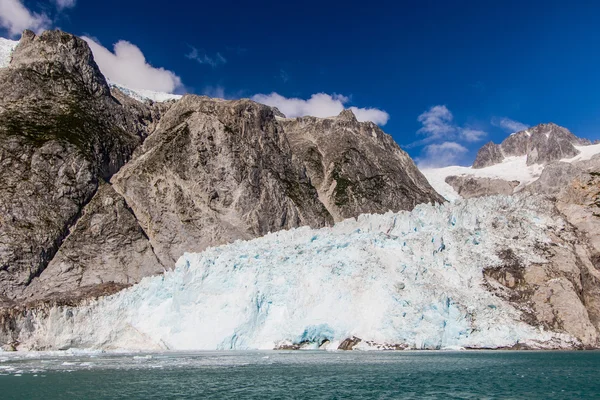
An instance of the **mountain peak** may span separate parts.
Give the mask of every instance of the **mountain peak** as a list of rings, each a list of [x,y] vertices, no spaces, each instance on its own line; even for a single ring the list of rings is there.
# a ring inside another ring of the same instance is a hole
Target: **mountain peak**
[[[49,30],[37,35],[29,30],[24,30],[21,39],[12,54],[11,67],[22,67],[36,71],[43,75],[50,75],[54,80],[65,74],[74,74],[80,77],[82,82],[90,93],[101,95],[110,95],[110,90],[106,81],[95,61],[91,50],[85,41],[74,35],[58,30]]]
[[[336,117],[339,119],[354,122],[358,122],[356,117],[352,110],[348,109],[344,109],[344,110],[340,112],[340,114]]]
[[[506,157],[519,156],[527,156],[527,165],[538,164],[543,164],[565,158],[570,158],[575,156],[580,153],[574,146],[589,145],[589,140],[580,138],[576,136],[567,129],[554,123],[543,123],[519,132],[510,135],[500,144],[496,144],[492,142],[486,144],[479,151],[473,164],[473,168],[482,168],[497,164],[503,161]]]

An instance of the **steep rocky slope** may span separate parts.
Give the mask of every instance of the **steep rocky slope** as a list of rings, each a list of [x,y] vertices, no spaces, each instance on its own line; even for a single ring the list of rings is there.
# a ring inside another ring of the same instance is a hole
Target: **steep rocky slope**
[[[333,218],[319,201],[317,193],[301,167],[294,162],[285,134],[275,119],[272,109],[248,100],[226,101],[195,96],[185,96],[163,116],[155,132],[136,153],[136,157],[112,179],[115,189],[123,195],[144,228],[163,264],[171,266],[185,251],[200,251],[207,247],[259,236],[282,229],[306,225],[317,227],[332,224]]]
[[[98,68],[86,43],[76,37],[57,31],[45,32],[38,37],[27,30],[12,55],[10,67],[0,69],[0,296],[13,299],[44,270],[69,232],[69,228],[79,217],[84,207],[94,195],[100,179],[109,179],[130,157],[133,151],[146,135],[151,112],[145,108],[123,103],[114,98]]]
[[[388,211],[411,210],[418,204],[432,202],[444,202],[443,198],[435,193],[409,156],[386,134],[374,122],[359,123],[351,110],[344,110],[339,116],[332,118],[305,117],[293,119],[280,119],[289,140],[290,145],[296,158],[302,162],[312,183],[317,189],[320,199],[337,221],[364,213],[383,213]]]

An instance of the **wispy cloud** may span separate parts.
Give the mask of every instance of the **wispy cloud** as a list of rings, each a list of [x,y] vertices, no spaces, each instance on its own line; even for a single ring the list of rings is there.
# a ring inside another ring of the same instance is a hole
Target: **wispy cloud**
[[[309,99],[289,98],[282,96],[274,92],[270,94],[258,94],[251,97],[254,101],[277,108],[288,117],[292,118],[296,117],[309,115],[319,117],[329,117],[337,115],[346,108],[345,105],[350,101],[349,97],[343,95],[337,94],[332,95],[324,93],[313,94]],[[371,121],[379,125],[385,125],[389,119],[389,114],[385,111],[374,108],[360,108],[352,106],[348,107],[355,115],[359,121]]]
[[[445,105],[436,105],[419,115],[417,119],[423,126],[416,132],[425,138],[405,146],[409,148],[420,146],[433,142],[453,140],[459,140],[469,142],[476,142],[481,140],[487,136],[486,132],[482,130],[474,128],[468,125],[460,126],[454,123],[454,116]]]
[[[187,58],[199,62],[197,63],[209,65],[213,68],[215,68],[220,65],[227,63],[227,59],[220,54],[222,53],[217,52],[216,55],[212,56],[207,55],[203,50],[199,50],[191,45],[190,48],[190,52],[184,56]]]
[[[501,118],[497,117],[493,117],[491,121],[492,125],[503,129],[504,130],[509,133],[513,133],[522,131],[528,128],[529,126],[523,123],[505,117]]]
[[[76,4],[76,0],[53,0],[56,5],[57,9],[60,10],[68,8],[73,8]]]
[[[286,83],[288,82],[290,78],[289,75],[284,69],[280,69],[280,75],[279,75],[281,79],[284,83]]]
[[[423,150],[420,157],[417,157],[415,160],[419,168],[433,168],[444,167],[450,165],[455,165],[461,162],[462,158],[468,153],[468,149],[459,143],[453,142],[444,142],[440,143],[432,144],[426,146]]]
[[[431,141],[454,135],[457,128],[452,124],[453,118],[452,114],[445,105],[436,105],[419,115],[417,119],[423,126],[416,133],[426,136],[427,139]]]
[[[134,89],[144,89],[162,92],[172,93],[176,90],[182,87],[182,81],[174,72],[161,68],[154,67],[147,62],[143,53],[137,46],[127,41],[121,40],[114,45],[114,52],[112,52],[93,39],[84,36],[83,38],[88,44],[92,50],[95,59],[100,69],[106,78],[114,82],[119,83]]]
[[[465,141],[470,142],[476,142],[481,140],[487,136],[487,134],[485,131],[473,128],[466,126],[468,127],[465,127],[459,128],[459,138]]]
[[[219,98],[224,99],[226,98],[225,91],[224,87],[218,85],[216,86],[206,86],[202,92],[203,95],[215,98]]]
[[[434,167],[445,166],[461,162],[469,150],[463,144],[478,142],[485,138],[487,135],[486,131],[468,125],[460,126],[454,122],[454,117],[450,110],[444,105],[436,105],[419,115],[417,119],[423,126],[416,133],[424,138],[405,146],[407,148],[412,148],[420,146],[425,146],[422,150],[418,162],[421,167]]]
[[[51,27],[52,23],[51,18],[45,13],[38,13],[32,12],[24,6],[21,0],[0,0],[0,26],[8,31],[8,34],[13,37],[18,35],[27,28],[37,33]]]

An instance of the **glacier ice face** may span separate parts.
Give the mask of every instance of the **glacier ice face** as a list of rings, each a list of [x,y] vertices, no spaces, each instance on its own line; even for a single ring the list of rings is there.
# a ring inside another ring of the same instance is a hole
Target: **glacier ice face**
[[[0,38],[0,69],[8,66],[10,62],[12,54],[19,42],[3,38]]]
[[[545,231],[560,228],[564,222],[553,215],[551,205],[538,197],[509,197],[487,197],[434,206],[421,204],[412,212],[388,213],[384,215],[364,215],[318,230],[303,228],[275,233],[250,241],[242,241],[196,253],[186,253],[178,261],[175,269],[157,277],[146,278],[132,288],[80,307],[55,307],[33,319],[29,333],[20,338],[23,348],[40,349],[88,348],[100,349],[270,349],[285,344],[309,342],[316,346],[327,340],[333,349],[348,336],[362,338],[361,347],[370,342],[382,344],[401,344],[414,348],[499,347],[523,343],[573,339],[566,336],[542,330],[522,322],[520,312],[507,302],[487,291],[482,270],[499,265],[498,251],[511,247],[524,263],[545,263],[532,250],[536,244],[550,242]],[[518,243],[511,239],[520,236]]]

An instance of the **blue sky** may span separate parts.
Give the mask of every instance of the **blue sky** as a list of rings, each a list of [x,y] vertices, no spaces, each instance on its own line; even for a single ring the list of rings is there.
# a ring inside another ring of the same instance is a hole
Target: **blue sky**
[[[167,71],[148,69],[147,81],[137,82],[147,76],[132,69],[129,74],[137,86],[165,81],[159,88],[232,98],[268,95],[254,98],[280,105],[292,114],[334,111],[341,107],[358,107],[362,117],[376,121],[421,164],[471,163],[478,148],[489,140],[499,142],[514,128],[551,121],[566,127],[579,136],[600,139],[600,3],[589,1],[432,1],[360,2],[306,1],[302,2],[260,1],[125,1],[56,0],[46,1],[0,0],[0,35],[11,38],[28,23],[33,30],[55,27],[93,39],[111,52],[115,43],[123,41],[121,48],[124,59],[138,48],[150,65]],[[26,18],[14,8],[20,6],[30,14]],[[103,69],[111,67],[110,54]],[[302,102],[314,96],[313,102]]]

